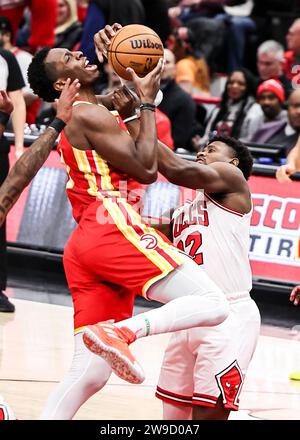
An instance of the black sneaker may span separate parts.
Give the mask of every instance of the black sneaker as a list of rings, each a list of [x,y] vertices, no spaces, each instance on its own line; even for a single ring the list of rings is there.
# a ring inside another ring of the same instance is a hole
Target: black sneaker
[[[2,312],[13,313],[15,310],[15,306],[11,303],[6,295],[1,291],[0,292],[0,312]]]

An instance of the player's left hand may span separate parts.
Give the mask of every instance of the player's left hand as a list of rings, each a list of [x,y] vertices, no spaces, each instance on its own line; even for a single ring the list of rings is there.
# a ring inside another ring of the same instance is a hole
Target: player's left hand
[[[291,183],[292,181],[290,177],[293,174],[297,171],[294,166],[293,166],[290,164],[286,164],[279,167],[278,168],[276,172],[276,176],[277,180],[281,183]]]
[[[299,304],[300,298],[300,285],[297,285],[292,291],[290,297],[290,301],[294,303],[295,306]]]
[[[6,91],[2,90],[0,90],[0,111],[9,114],[15,109],[11,100],[7,94]]]
[[[107,50],[110,44],[112,39],[118,30],[119,30],[123,27],[119,23],[115,23],[111,26],[107,25],[102,29],[94,35],[94,40],[95,48],[98,59],[100,63],[103,63],[105,56],[107,59]]]
[[[123,120],[135,114],[136,109],[140,106],[140,101],[136,94],[129,89],[126,85],[124,85],[113,92],[112,100],[114,107],[118,112]]]
[[[68,78],[63,88],[60,96],[58,100],[56,100],[57,108],[57,118],[61,119],[67,124],[71,118],[72,114],[72,106],[78,95],[79,90],[81,86],[78,79],[76,79],[71,83],[71,78]]]
[[[160,88],[160,81],[164,66],[164,59],[160,58],[155,68],[142,78],[137,75],[133,69],[128,67],[126,70],[129,74],[134,85],[137,94],[141,100],[142,103],[154,103],[155,99]]]

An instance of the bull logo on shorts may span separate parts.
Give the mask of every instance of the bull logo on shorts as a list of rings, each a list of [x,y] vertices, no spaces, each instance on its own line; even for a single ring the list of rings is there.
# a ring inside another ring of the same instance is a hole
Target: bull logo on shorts
[[[239,397],[243,383],[243,376],[237,361],[235,361],[224,370],[215,376],[220,390],[222,394],[223,402],[225,407],[231,409],[238,409],[239,401]]]
[[[150,234],[143,234],[140,239],[141,241],[145,241],[144,247],[147,249],[154,249],[156,248],[158,244],[158,240],[157,239],[154,235]]]
[[[9,415],[6,407],[2,405],[0,405],[0,421],[5,420],[9,420]]]

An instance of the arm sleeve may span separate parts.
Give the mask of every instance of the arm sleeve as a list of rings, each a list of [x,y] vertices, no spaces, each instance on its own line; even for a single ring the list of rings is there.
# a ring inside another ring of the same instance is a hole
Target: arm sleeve
[[[25,85],[21,71],[18,63],[15,57],[11,52],[4,50],[2,51],[1,52],[1,56],[6,60],[8,67],[8,72],[7,89],[6,87],[7,92],[10,92],[18,90],[23,88]]]

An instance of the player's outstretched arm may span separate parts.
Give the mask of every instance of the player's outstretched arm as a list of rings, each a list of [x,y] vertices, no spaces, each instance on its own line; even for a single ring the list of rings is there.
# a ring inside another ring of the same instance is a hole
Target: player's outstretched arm
[[[18,160],[15,164],[4,182],[0,188],[0,226],[2,225],[8,213],[18,199],[22,192],[30,182],[47,159],[58,136],[63,127],[69,122],[72,114],[72,105],[77,95],[80,85],[78,80],[72,81],[68,79],[57,103],[57,116],[46,130]]]
[[[300,300],[300,285],[297,285],[292,291],[290,297],[290,301],[294,303],[294,305],[298,305]]]
[[[293,149],[292,149],[288,155],[286,164],[281,166],[277,169],[276,176],[277,180],[281,183],[290,182],[288,183],[292,182],[290,176],[296,172],[296,171],[300,171],[300,136],[299,136],[296,144]]]
[[[182,159],[160,141],[158,143],[158,171],[162,174],[172,183],[182,186],[194,189],[203,189],[209,193],[216,193],[239,192],[246,182],[241,171],[236,166],[223,162],[216,162],[209,165],[204,165],[194,162]]]

